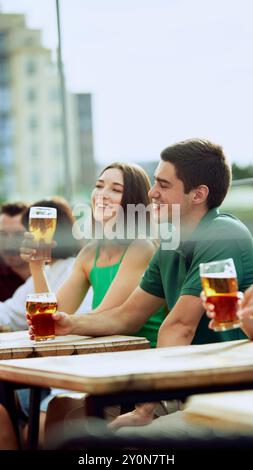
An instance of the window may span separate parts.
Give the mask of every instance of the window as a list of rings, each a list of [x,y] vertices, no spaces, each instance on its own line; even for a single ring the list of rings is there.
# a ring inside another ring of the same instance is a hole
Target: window
[[[5,117],[0,115],[0,138],[2,142],[5,142],[9,140],[12,136],[13,129],[12,128],[12,123],[9,117]]]
[[[13,151],[12,147],[8,144],[1,147],[0,148],[1,160],[1,164],[6,166],[10,166],[13,162]]]
[[[29,128],[34,130],[38,128],[38,120],[36,116],[33,115],[29,117],[29,121],[28,122]]]
[[[37,93],[35,89],[33,88],[29,88],[27,91],[27,101],[31,102],[31,103],[36,101],[37,97]]]
[[[56,160],[60,157],[62,156],[63,152],[62,144],[58,143],[54,144],[54,145],[52,149],[52,155]]]
[[[33,35],[31,36],[27,36],[25,39],[24,44],[27,46],[33,46],[35,42],[34,36]]]
[[[25,68],[26,72],[28,75],[32,75],[36,73],[37,69],[37,65],[35,61],[33,60],[35,59],[28,59],[25,64]]]
[[[29,153],[32,160],[33,158],[33,160],[38,158],[39,156],[39,147],[37,143],[32,143],[30,146],[30,151]]]
[[[0,83],[3,84],[8,85],[10,81],[10,70],[8,61],[5,58],[1,57],[0,60]],[[1,51],[1,47],[0,45],[0,49]]]
[[[8,87],[4,86],[0,86],[0,111],[9,111],[11,106],[11,101],[10,90]]]
[[[59,89],[55,87],[49,90],[49,101],[52,102],[59,102],[60,100],[60,98]]]
[[[0,32],[0,51],[5,51],[6,47],[6,40],[5,42],[6,34],[4,32]]]
[[[61,128],[62,124],[62,120],[60,116],[53,116],[51,120],[51,126],[53,129],[57,129]]]

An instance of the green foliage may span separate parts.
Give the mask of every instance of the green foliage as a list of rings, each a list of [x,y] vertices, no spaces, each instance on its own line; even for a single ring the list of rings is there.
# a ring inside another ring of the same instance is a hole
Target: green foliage
[[[238,209],[234,209],[234,210],[230,212],[235,216],[239,218],[248,228],[252,234],[253,236],[253,211],[247,210],[243,211],[242,209],[241,211]]]
[[[232,170],[233,180],[236,180],[246,178],[253,178],[253,165],[243,166],[245,167],[239,166],[235,163],[233,163],[232,166]]]

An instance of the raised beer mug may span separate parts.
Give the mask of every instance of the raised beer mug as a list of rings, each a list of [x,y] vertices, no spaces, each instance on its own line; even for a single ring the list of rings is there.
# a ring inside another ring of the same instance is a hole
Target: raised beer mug
[[[36,253],[31,259],[34,260],[38,260],[51,261],[51,245],[56,228],[57,212],[56,208],[44,207],[34,207],[36,206],[30,208],[29,217],[29,230],[34,236],[34,240],[37,242]]]
[[[30,316],[34,332],[35,341],[51,340],[55,338],[55,323],[51,315],[57,311],[57,299],[55,294],[51,292],[47,292],[45,293],[41,293],[29,294],[26,299],[26,311]]]
[[[214,305],[215,316],[213,324],[214,331],[224,331],[240,327],[240,321],[236,314],[238,308],[239,300],[243,298],[242,292],[238,292],[238,287],[237,276],[235,266],[232,258],[206,263],[200,263],[200,274],[202,286],[206,297],[206,302]]]

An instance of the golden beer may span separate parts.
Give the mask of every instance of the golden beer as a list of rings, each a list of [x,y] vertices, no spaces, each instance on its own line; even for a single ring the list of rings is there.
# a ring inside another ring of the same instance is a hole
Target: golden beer
[[[56,222],[57,212],[55,208],[37,207],[33,207],[30,209],[29,220],[29,230],[34,236],[34,240],[38,243],[37,252],[32,259],[35,260],[40,260],[51,261],[51,245],[56,228]]]
[[[222,331],[238,327],[240,326],[240,322],[236,314],[238,307],[238,302],[242,297],[242,293],[238,292],[238,284],[234,264],[232,259],[207,263],[200,265],[201,283],[208,303],[214,304],[215,317],[213,330],[218,331]]]
[[[215,275],[214,273],[212,277],[207,276],[209,277],[202,276],[201,278],[203,290],[204,290],[207,297],[212,296],[218,294],[230,294],[237,293],[238,289],[237,277],[226,278],[214,277]]]
[[[31,294],[27,296],[26,305],[26,312],[30,315],[34,332],[35,341],[41,341],[53,339],[55,338],[55,323],[51,315],[57,311],[57,305],[56,296],[52,293],[42,293],[40,294]]]

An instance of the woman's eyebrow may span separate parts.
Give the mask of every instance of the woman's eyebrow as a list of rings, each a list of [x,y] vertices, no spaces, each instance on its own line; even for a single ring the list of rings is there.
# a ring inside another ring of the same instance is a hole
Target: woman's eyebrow
[[[124,187],[124,185],[118,182],[112,182],[113,185],[117,185],[123,187]],[[98,184],[98,182],[102,183],[106,182],[102,179],[98,179],[97,182]]]
[[[114,185],[117,185],[123,187],[123,184],[117,182],[113,182]]]

